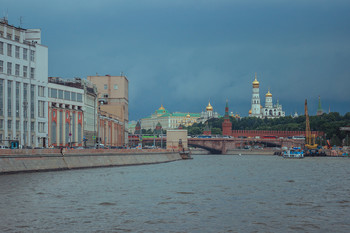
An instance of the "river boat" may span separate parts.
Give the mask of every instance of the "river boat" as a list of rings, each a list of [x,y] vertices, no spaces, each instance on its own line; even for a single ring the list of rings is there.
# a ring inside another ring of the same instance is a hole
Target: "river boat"
[[[304,151],[299,147],[294,147],[283,151],[282,155],[284,159],[285,158],[293,158],[300,159],[304,158]]]
[[[179,153],[182,159],[193,159],[191,156],[191,151],[189,150],[181,150],[183,151],[179,151]]]

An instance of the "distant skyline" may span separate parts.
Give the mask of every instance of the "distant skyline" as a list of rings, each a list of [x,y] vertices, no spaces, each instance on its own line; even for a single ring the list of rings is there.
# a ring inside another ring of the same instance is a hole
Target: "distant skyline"
[[[89,1],[3,0],[0,9],[1,17],[7,16],[10,25],[19,26],[27,29],[39,27],[42,31],[42,44],[49,47],[49,75],[65,78],[86,77],[92,75],[120,75],[122,71],[129,79],[129,120],[136,120],[150,115],[162,105],[171,112],[202,112],[210,101],[215,110],[223,116],[226,99],[229,99],[229,110],[246,117],[251,106],[252,83],[256,71],[260,84],[261,105],[265,105],[265,95],[270,87],[275,105],[277,98],[288,116],[296,111],[299,115],[304,114],[304,100],[308,99],[309,114],[315,115],[318,107],[318,96],[321,96],[322,108],[326,113],[329,109],[344,114],[350,110],[350,0],[284,0],[219,0],[213,1],[179,0],[175,1],[153,0],[111,0]]]

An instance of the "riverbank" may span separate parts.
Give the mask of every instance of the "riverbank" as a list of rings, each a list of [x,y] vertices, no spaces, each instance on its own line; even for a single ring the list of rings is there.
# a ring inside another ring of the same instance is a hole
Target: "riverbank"
[[[58,149],[44,149],[34,150],[0,150],[0,174],[27,172],[46,171],[63,170],[89,168],[101,167],[120,166],[139,165],[163,163],[181,160],[181,156],[177,153],[166,150],[134,150],[122,149],[124,150],[102,149],[74,150],[61,151]]]

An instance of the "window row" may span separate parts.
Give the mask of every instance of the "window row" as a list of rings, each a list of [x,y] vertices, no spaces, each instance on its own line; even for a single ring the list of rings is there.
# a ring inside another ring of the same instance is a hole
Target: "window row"
[[[22,76],[22,77],[26,78],[28,75],[28,66],[22,66],[22,70],[19,64],[12,64],[11,62],[7,62],[6,64],[6,68],[3,66],[5,66],[5,62],[1,60],[0,61],[0,73],[5,73],[8,75]],[[35,75],[35,68],[32,68],[31,66],[30,70],[30,74],[29,74],[31,79],[34,79]],[[6,73],[5,71],[6,69]]]
[[[8,131],[12,130],[14,127],[18,132],[20,129],[20,121],[18,120],[14,121],[10,120],[7,120],[7,127]],[[38,125],[38,131],[42,133],[42,131],[43,133],[45,128],[41,128],[46,125],[44,124],[46,123],[39,122]],[[23,128],[24,132],[27,132],[28,130],[28,121],[24,121],[23,124]],[[0,119],[0,130],[4,130],[5,129],[4,124],[4,120],[2,119]],[[35,122],[30,122],[30,130],[33,131],[34,131],[35,127]],[[12,124],[14,123],[15,125]]]
[[[3,55],[6,53],[4,52],[7,51],[6,55],[10,57],[14,57],[19,59],[28,60],[28,51],[29,53],[30,59],[33,63],[35,60],[35,51],[25,48],[21,48],[20,46],[16,46],[8,43],[0,42],[0,54]],[[5,49],[5,44],[6,45],[6,51]]]
[[[68,100],[73,101],[82,102],[82,95],[81,93],[77,93],[68,91],[65,91],[53,88],[49,88],[49,97],[54,98],[56,98],[64,100]]]

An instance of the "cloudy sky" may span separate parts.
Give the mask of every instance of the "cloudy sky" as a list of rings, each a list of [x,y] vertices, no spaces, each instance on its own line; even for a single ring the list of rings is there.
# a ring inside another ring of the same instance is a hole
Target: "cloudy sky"
[[[228,98],[230,111],[247,117],[251,104],[252,82],[256,71],[260,85],[260,96],[264,106],[266,93],[270,87],[274,103],[278,99],[288,116],[296,111],[301,115],[304,111],[304,100],[308,99],[310,113],[315,115],[320,95],[323,109],[345,113],[350,111],[350,1],[346,0],[189,0],[101,0],[97,1],[47,0],[1,0],[0,10],[1,16],[8,16],[9,24],[19,27],[21,18],[23,28],[42,28],[42,43],[49,47],[49,76],[57,76],[65,78],[81,77],[85,78],[89,75],[120,75],[122,71],[129,79],[129,102],[130,120],[135,120],[150,115],[162,104],[171,112],[202,112],[210,100],[216,112],[224,114],[225,102]]]

